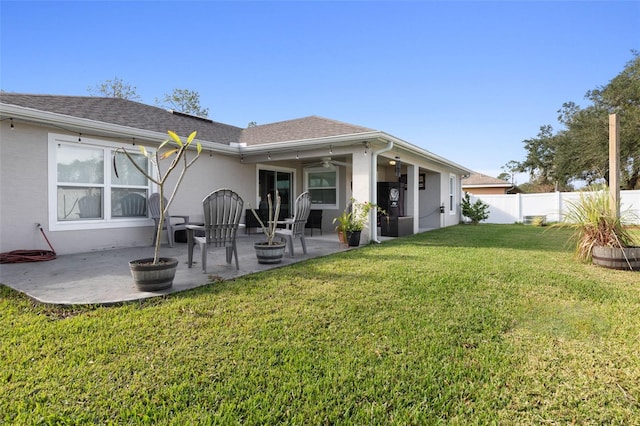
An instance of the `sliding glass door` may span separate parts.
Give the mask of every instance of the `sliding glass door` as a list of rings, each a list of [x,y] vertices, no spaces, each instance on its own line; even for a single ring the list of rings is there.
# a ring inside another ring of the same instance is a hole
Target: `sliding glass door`
[[[293,172],[273,170],[259,169],[258,184],[259,209],[266,211],[268,207],[267,200],[267,194],[271,194],[275,206],[275,193],[277,191],[281,199],[281,206],[279,220],[290,217],[293,213],[290,208],[292,202],[291,198],[293,191]]]

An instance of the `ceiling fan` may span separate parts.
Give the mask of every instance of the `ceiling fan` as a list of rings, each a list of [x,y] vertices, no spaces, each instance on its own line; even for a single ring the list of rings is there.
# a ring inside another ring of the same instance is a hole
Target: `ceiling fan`
[[[323,157],[319,163],[314,163],[305,165],[305,168],[307,168],[322,167],[326,169],[333,170],[335,169],[335,166],[347,166],[350,164],[348,163],[335,160],[332,160],[331,157]]]

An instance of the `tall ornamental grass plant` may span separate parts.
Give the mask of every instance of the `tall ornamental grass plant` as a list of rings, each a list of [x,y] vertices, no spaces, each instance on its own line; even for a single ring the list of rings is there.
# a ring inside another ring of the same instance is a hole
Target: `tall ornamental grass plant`
[[[582,192],[578,201],[574,202],[568,201],[569,208],[564,217],[564,221],[555,226],[573,228],[572,240],[575,240],[575,252],[578,259],[587,262],[591,260],[593,248],[597,246],[618,248],[629,247],[634,244],[634,237],[625,223],[632,219],[629,212],[625,212],[618,216],[610,198],[609,191],[596,191]]]

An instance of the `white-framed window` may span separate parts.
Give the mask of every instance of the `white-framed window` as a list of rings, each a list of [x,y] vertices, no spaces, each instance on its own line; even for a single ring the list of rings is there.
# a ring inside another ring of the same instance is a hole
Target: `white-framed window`
[[[339,191],[339,168],[329,169],[320,167],[305,169],[305,190],[310,193],[312,204],[312,208],[317,209],[338,209]]]
[[[135,168],[123,153],[115,150],[123,147],[128,150],[138,165],[149,171],[152,166],[146,157],[134,146],[84,137],[80,141],[74,136],[54,134],[48,134],[49,184],[49,221],[51,230],[71,230],[142,226],[148,226],[150,222],[147,207],[147,199],[152,190],[151,182]]]
[[[449,179],[449,213],[451,214],[455,214],[456,212],[456,177],[454,174],[450,174]]]

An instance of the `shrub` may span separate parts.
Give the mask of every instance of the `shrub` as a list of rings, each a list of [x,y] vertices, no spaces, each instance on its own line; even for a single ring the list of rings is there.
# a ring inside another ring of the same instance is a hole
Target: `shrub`
[[[478,199],[475,203],[471,204],[470,194],[466,192],[461,204],[462,209],[462,213],[465,217],[469,218],[472,224],[477,224],[481,221],[486,220],[489,216],[489,205],[485,203]]]

